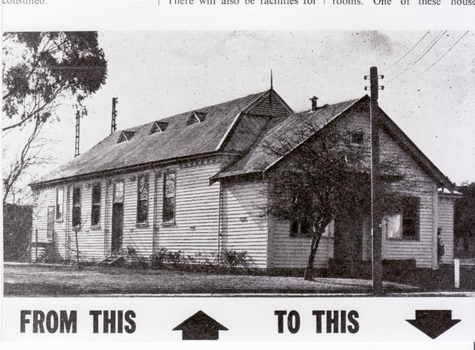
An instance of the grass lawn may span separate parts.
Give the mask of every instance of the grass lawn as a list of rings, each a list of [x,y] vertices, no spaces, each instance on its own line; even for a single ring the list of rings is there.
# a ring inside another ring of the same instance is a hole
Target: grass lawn
[[[88,267],[80,269],[68,266],[18,265],[4,264],[4,296],[72,296],[98,294],[146,294],[219,293],[355,293],[370,293],[372,286],[371,280],[336,278],[317,278],[313,281],[306,281],[300,277],[258,276],[246,275],[224,275],[184,272],[173,270],[137,270],[124,268]],[[407,285],[385,282],[384,287],[387,292],[400,291],[413,291],[418,289]]]

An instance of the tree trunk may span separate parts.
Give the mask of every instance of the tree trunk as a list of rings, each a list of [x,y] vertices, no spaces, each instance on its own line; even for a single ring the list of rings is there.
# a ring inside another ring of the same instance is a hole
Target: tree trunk
[[[315,256],[318,248],[319,242],[323,233],[325,229],[320,229],[317,231],[315,231],[312,238],[311,247],[310,253],[308,259],[307,266],[304,273],[304,280],[313,280],[312,275],[313,268]]]

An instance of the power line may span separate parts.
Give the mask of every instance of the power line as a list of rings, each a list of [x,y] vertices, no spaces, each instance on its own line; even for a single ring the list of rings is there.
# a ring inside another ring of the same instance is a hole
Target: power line
[[[448,31],[444,31],[444,32],[434,39],[427,49],[422,53],[419,56],[416,60],[412,63],[403,71],[390,81],[393,81],[403,74],[408,70],[411,68],[425,56],[437,43],[445,34]]]
[[[433,66],[436,64],[450,52],[462,39],[469,31],[467,30],[449,49],[436,61],[427,68],[421,73],[411,80],[410,82],[414,80],[423,74]]]
[[[424,35],[409,51],[394,63],[389,67],[386,69],[388,70],[390,69],[398,63],[408,55],[423,39],[428,35],[430,31],[427,31]]]

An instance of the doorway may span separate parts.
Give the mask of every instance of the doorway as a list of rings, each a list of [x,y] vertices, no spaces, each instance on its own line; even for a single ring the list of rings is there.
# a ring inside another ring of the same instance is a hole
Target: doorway
[[[124,213],[123,207],[124,197],[124,181],[116,181],[114,184],[113,198],[112,219],[111,247],[111,252],[113,256],[119,254],[122,248],[123,231]]]
[[[55,207],[53,206],[49,206],[47,210],[47,241],[50,243],[54,243],[54,231],[55,211]]]
[[[350,222],[343,220],[335,220],[334,241],[334,256],[335,264],[334,268],[343,275],[351,274],[352,275],[359,264],[363,259],[362,249],[363,245],[363,222],[360,220],[356,220],[350,223]]]
[[[112,226],[111,247],[111,251],[114,256],[119,253],[121,249],[122,245],[123,227],[123,203],[114,203],[113,205]]]

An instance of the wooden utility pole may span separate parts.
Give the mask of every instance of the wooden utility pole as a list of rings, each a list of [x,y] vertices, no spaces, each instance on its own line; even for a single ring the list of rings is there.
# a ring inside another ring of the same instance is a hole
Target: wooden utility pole
[[[119,98],[115,97],[113,98],[112,99],[112,110],[111,129],[111,134],[113,134],[116,130],[117,126],[116,122],[117,112],[117,107],[118,99]]]
[[[76,124],[75,129],[76,133],[75,138],[75,157],[79,156],[80,152],[80,112],[81,111],[77,110],[76,115]]]
[[[370,105],[371,143],[371,217],[372,239],[372,266],[373,292],[377,295],[383,295],[382,278],[382,225],[381,202],[381,183],[380,160],[380,141],[379,137],[380,125],[380,120],[378,110],[378,78],[384,78],[384,76],[378,76],[377,71],[377,67],[370,67],[370,90],[371,94]],[[365,80],[369,77],[365,75]]]

